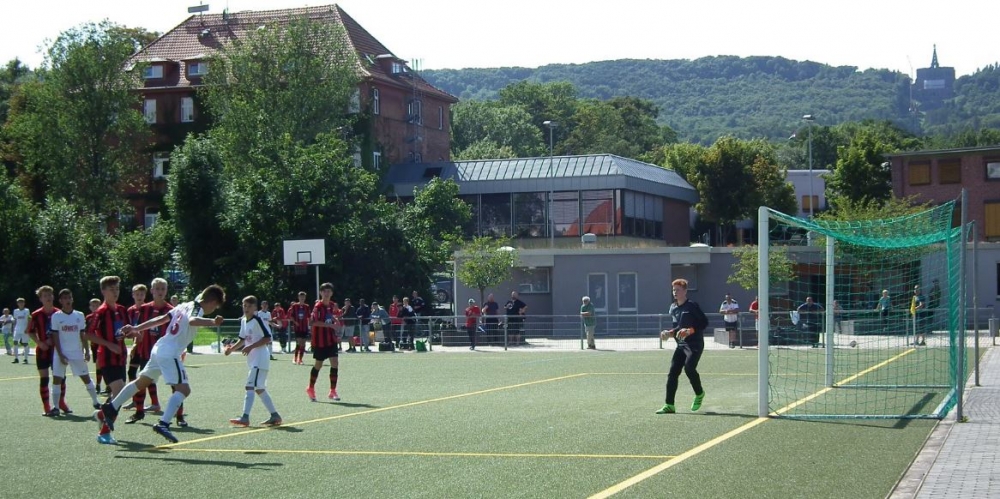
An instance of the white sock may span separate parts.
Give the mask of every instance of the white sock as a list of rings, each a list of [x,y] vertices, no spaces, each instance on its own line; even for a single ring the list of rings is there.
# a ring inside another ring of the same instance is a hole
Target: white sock
[[[115,409],[120,409],[125,404],[132,399],[132,398],[138,391],[136,386],[136,382],[131,382],[124,387],[114,398],[111,402]]]
[[[186,397],[185,395],[178,391],[173,393],[168,400],[165,408],[160,420],[160,424],[169,425],[170,421],[174,418],[178,409],[183,403]]]
[[[277,412],[269,393],[265,390],[258,395],[268,412],[273,415]],[[248,394],[253,392],[248,392]]]
[[[15,360],[18,358],[19,354],[19,347],[20,347],[19,343],[16,343],[15,341],[14,346],[13,354],[15,358]]]
[[[249,416],[254,402],[254,390],[246,390],[243,408],[243,416]]]
[[[98,397],[97,399],[97,394],[94,382],[92,380],[86,384],[86,389],[89,395],[91,396],[93,404],[99,404]]]
[[[59,408],[59,401],[61,396],[62,390],[61,384],[53,381],[50,394],[52,402],[52,408]]]

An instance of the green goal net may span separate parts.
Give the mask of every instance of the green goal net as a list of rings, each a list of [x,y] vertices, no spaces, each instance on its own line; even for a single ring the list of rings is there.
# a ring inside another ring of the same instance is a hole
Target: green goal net
[[[898,218],[844,222],[799,218],[764,208],[760,212],[759,298],[760,306],[761,414],[803,418],[941,418],[955,405],[965,376],[960,348],[963,232],[956,216],[954,201],[922,212]]]

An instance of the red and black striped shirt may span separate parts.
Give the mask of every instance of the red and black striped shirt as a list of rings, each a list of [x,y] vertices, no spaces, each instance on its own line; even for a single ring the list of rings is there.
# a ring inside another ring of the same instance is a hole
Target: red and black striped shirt
[[[49,333],[51,326],[51,321],[52,315],[59,309],[53,308],[47,312],[43,307],[32,311],[27,331],[30,335],[33,331],[37,339],[38,343],[45,343],[51,347],[45,351],[36,346],[36,355],[39,360],[44,360],[51,359],[52,351],[52,343],[49,338]]]
[[[289,306],[288,313],[288,317],[292,322],[294,332],[301,333],[306,333],[310,330],[308,326],[311,314],[309,306],[305,303],[299,303],[297,302]]]
[[[335,346],[337,342],[337,336],[335,330],[331,327],[324,327],[312,326],[311,344],[315,348],[323,348]],[[327,305],[321,301],[317,301],[314,307],[311,319],[315,322],[331,325],[335,324],[338,319],[335,313],[335,303],[331,300]]]
[[[107,342],[116,343],[119,347],[120,353],[114,353],[104,345],[100,345],[98,349],[98,359],[97,366],[101,368],[108,366],[126,366],[127,350],[123,337],[116,337],[116,333],[127,323],[128,313],[124,306],[117,304],[109,307],[106,303],[102,303],[95,313],[94,329],[93,333]]]
[[[141,336],[137,339],[132,351],[133,358],[149,359],[154,345],[160,336],[163,326],[158,326],[143,332]],[[165,314],[173,308],[170,303],[164,301],[163,305],[158,306],[153,302],[149,302],[142,305],[139,310],[135,325],[143,323],[149,320]]]

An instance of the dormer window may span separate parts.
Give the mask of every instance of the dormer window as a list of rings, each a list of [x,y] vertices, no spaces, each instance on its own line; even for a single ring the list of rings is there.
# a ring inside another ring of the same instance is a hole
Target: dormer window
[[[208,73],[208,62],[188,62],[187,64],[188,72],[188,76],[202,76]]]
[[[399,74],[405,72],[405,65],[399,62],[393,62],[391,67],[392,73],[393,74]]]
[[[145,67],[143,75],[143,79],[154,79],[163,78],[163,66],[158,64],[156,65],[152,65]]]

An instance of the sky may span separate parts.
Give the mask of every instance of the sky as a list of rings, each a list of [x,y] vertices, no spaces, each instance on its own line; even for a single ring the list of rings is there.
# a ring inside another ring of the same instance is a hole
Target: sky
[[[585,0],[343,0],[337,3],[397,56],[407,60],[421,59],[420,69],[517,66],[532,67],[557,63],[576,63],[620,59],[693,59],[712,55],[771,56],[864,68],[886,68],[912,75],[911,69],[929,67],[933,45],[937,44],[940,65],[955,68],[958,77],[1000,60],[1000,46],[991,40],[1000,6],[996,0],[954,0],[936,3],[898,0],[841,0],[835,1],[769,0],[619,0],[600,2]],[[39,48],[71,26],[108,19],[119,24],[165,32],[187,18],[187,7],[199,4],[199,0],[0,0],[0,64],[16,57],[36,68],[44,60]],[[210,12],[260,10],[326,5],[333,1],[275,0],[209,0]]]

